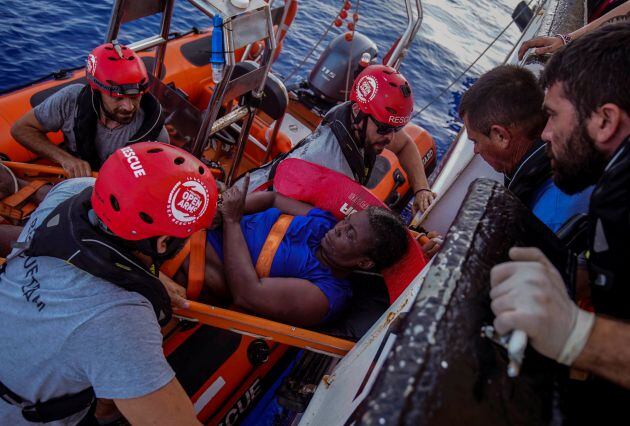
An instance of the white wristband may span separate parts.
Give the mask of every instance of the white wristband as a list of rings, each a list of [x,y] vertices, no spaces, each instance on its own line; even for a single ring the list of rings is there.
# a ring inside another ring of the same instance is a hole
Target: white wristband
[[[567,340],[556,361],[568,366],[572,365],[575,360],[582,351],[587,341],[595,321],[595,316],[593,313],[578,309],[577,317],[573,328]]]

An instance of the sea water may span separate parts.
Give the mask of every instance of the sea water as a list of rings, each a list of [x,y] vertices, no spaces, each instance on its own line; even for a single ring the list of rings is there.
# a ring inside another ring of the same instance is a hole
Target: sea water
[[[1,0],[0,12],[0,91],[29,82],[59,69],[80,66],[91,49],[105,40],[113,1],[50,0]],[[412,85],[416,108],[420,109],[461,73],[511,20],[510,14],[519,0],[423,0],[424,18],[422,25],[400,69]],[[431,132],[437,143],[438,160],[442,156],[461,127],[461,123],[456,113],[457,103],[465,86],[481,73],[500,63],[520,34],[513,23],[493,49],[462,79],[413,121]],[[304,56],[338,13],[343,3],[339,0],[308,0],[299,2],[298,15],[284,43],[282,54],[272,68],[275,73],[285,77]],[[353,0],[351,17],[358,5],[359,19],[355,28],[370,37],[378,45],[381,57],[404,30],[406,17],[403,0]],[[202,28],[211,27],[211,20],[199,14],[187,1],[177,0],[171,27],[173,31],[188,31],[193,25]],[[137,23],[124,25],[119,40],[124,43],[156,34],[159,28],[159,18],[155,16]],[[335,26],[292,81],[306,78],[312,66],[329,41],[347,27],[343,25],[340,29]]]

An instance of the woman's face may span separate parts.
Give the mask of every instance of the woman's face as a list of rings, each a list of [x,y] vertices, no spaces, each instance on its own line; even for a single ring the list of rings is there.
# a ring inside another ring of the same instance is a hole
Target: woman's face
[[[335,227],[328,231],[321,242],[321,246],[324,256],[334,262],[336,266],[344,268],[353,269],[357,268],[366,269],[373,267],[374,263],[367,254],[373,244],[372,237],[372,231],[369,222],[367,211],[360,211],[349,216],[335,225]]]

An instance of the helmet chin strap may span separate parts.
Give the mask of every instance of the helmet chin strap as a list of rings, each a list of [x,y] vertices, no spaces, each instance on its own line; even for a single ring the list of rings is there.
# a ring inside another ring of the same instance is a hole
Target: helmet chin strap
[[[158,252],[157,246],[159,237],[151,237],[140,241],[131,242],[138,251],[150,257],[158,269],[165,261],[176,255],[182,248],[186,240],[187,239],[170,237],[166,244],[166,249],[163,253]]]

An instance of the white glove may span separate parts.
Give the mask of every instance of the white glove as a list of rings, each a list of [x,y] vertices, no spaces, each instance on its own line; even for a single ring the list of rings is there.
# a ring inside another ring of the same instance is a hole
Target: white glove
[[[510,258],[515,260],[495,266],[491,271],[491,307],[496,316],[493,326],[500,335],[516,329],[521,329],[529,336],[532,346],[540,353],[567,365],[572,364],[582,350],[588,339],[594,320],[594,315],[578,308],[569,298],[561,275],[540,250],[536,248],[519,248],[515,247],[510,250]]]

